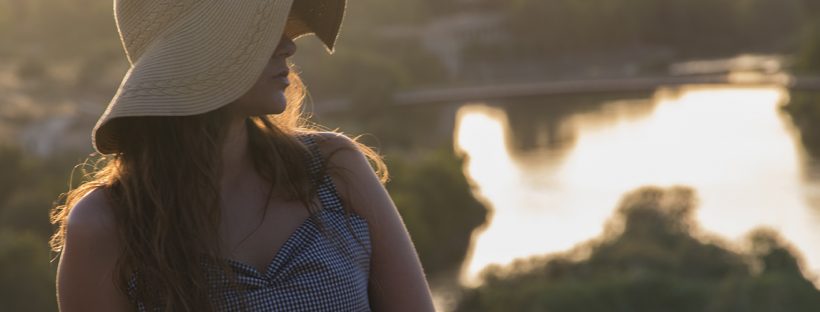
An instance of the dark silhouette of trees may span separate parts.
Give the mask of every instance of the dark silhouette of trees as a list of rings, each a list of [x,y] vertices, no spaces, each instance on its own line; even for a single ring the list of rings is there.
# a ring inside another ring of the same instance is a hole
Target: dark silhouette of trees
[[[625,194],[607,228],[605,236],[582,245],[568,253],[522,259],[507,267],[492,267],[482,272],[485,282],[481,287],[467,291],[456,311],[765,311],[815,311],[820,309],[820,292],[801,273],[799,255],[771,229],[758,229],[749,234],[749,252],[740,253],[729,249],[719,239],[701,234],[693,217],[697,202],[694,190],[684,187],[661,188],[644,187]]]
[[[52,231],[48,211],[57,195],[65,191],[73,160],[69,161],[66,156],[44,159],[33,157],[14,147],[5,146],[0,148],[0,311],[56,311],[55,284],[56,262],[52,263],[47,240]]]
[[[800,49],[798,56],[796,70],[799,72],[816,74],[820,73],[820,2],[812,0],[803,0],[804,10],[804,18],[806,21],[802,33]]]
[[[433,275],[450,271],[459,267],[464,260],[474,230],[485,223],[488,209],[473,196],[470,185],[462,171],[464,160],[453,155],[452,150],[446,146],[439,149],[409,158],[392,159],[387,157],[388,165],[391,169],[392,180],[388,184],[388,188],[400,212],[413,239],[426,273]]]
[[[56,311],[55,289],[54,276],[56,272],[56,266],[50,266],[46,238],[31,231],[25,231],[21,232],[0,228],[0,279],[0,303],[3,311]]]

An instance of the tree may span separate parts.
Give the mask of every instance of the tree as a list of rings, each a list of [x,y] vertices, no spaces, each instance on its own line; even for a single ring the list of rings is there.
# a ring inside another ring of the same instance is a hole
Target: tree
[[[50,266],[48,251],[48,247],[44,238],[29,232],[19,232],[7,230],[0,230],[0,271],[0,302],[4,311],[56,311],[55,288],[54,278],[56,270],[56,266]]]
[[[569,252],[521,259],[506,267],[493,267],[483,272],[484,285],[468,291],[455,311],[627,311],[631,312],[654,311],[820,311],[820,292],[800,272],[800,262],[792,248],[773,231],[762,229],[750,233],[750,251],[746,255],[721,247],[723,243],[701,241],[692,235],[697,226],[693,217],[697,202],[694,191],[685,187],[660,188],[644,187],[626,194],[607,227],[607,235],[583,244]],[[764,268],[757,272],[746,262],[750,258]]]
[[[456,157],[448,145],[439,149],[420,154],[415,160],[408,157],[395,159],[388,161],[393,177],[388,187],[413,239],[426,272],[431,275],[457,268],[464,261],[473,231],[486,222],[487,208],[473,197],[470,185],[463,173],[463,159]]]

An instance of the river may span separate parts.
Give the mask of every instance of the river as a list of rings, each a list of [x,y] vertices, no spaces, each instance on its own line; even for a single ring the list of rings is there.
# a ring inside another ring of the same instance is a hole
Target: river
[[[477,273],[489,264],[509,264],[516,258],[564,251],[602,234],[604,222],[611,217],[623,194],[645,185],[669,186],[686,185],[696,190],[699,200],[696,216],[700,233],[717,235],[733,242],[740,242],[745,234],[756,227],[765,226],[778,230],[802,255],[807,274],[820,274],[820,170],[806,154],[788,116],[778,109],[788,102],[788,91],[778,87],[743,88],[706,86],[686,86],[678,88],[662,88],[643,97],[583,101],[531,100],[526,103],[472,103],[461,106],[457,111],[454,135],[455,151],[466,154],[465,173],[475,186],[474,193],[492,209],[487,226],[476,231],[459,280],[465,285],[478,285]]]

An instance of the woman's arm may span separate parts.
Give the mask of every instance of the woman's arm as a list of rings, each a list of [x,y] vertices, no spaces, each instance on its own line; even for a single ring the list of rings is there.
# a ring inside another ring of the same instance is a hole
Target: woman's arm
[[[96,189],[85,196],[73,207],[68,216],[65,244],[60,257],[57,273],[57,295],[58,305],[61,312],[98,311],[116,312],[121,311],[130,311],[127,297],[117,291],[112,278],[118,250],[114,225],[103,190]]]
[[[374,311],[434,311],[431,293],[415,248],[395,205],[374,171],[364,154],[359,151],[352,140],[346,136],[330,132],[323,132],[320,140],[317,140],[320,149],[325,157],[330,157],[331,166],[344,168],[341,173],[331,172],[331,176],[339,193],[351,206],[352,210],[366,219],[369,225],[372,249],[369,292],[371,307]]]

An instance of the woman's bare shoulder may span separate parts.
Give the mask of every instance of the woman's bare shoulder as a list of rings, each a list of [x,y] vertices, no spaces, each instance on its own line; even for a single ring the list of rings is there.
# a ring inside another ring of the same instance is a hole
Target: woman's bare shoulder
[[[326,131],[321,131],[313,133],[317,146],[324,157],[334,165],[341,165],[346,168],[357,165],[358,160],[366,160],[366,158],[356,142],[348,136],[342,133]]]
[[[114,219],[111,213],[111,207],[104,190],[97,188],[84,195],[70,210],[66,225],[65,240],[57,271],[57,294],[60,311],[127,311],[128,303],[127,297],[116,289],[113,278],[119,250]]]
[[[326,148],[329,147],[334,147],[338,148],[343,147],[351,147],[355,146],[354,140],[345,134],[340,132],[326,131],[319,131],[315,132],[312,132],[313,137],[317,139],[316,142],[320,144],[320,147]]]
[[[323,157],[327,158],[329,165],[333,170],[328,171],[340,196],[346,202],[351,204],[351,209],[358,214],[366,217],[373,214],[373,208],[367,200],[375,192],[382,192],[382,186],[370,162],[354,140],[343,133],[331,132],[316,132],[317,145]]]
[[[100,232],[99,234],[109,234],[105,231],[114,231],[115,221],[112,211],[112,208],[104,188],[98,187],[90,191],[80,198],[70,210],[67,221],[71,229],[81,228],[77,230]]]

